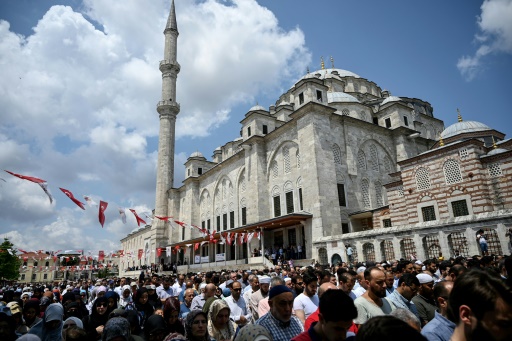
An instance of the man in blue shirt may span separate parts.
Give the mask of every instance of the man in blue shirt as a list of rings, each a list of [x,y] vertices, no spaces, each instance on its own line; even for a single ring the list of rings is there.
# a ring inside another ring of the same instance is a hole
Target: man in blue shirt
[[[447,318],[448,298],[453,287],[453,282],[449,281],[443,281],[436,284],[433,292],[438,309],[435,313],[435,318],[425,325],[425,326],[420,333],[430,341],[449,341],[455,328],[455,324]]]

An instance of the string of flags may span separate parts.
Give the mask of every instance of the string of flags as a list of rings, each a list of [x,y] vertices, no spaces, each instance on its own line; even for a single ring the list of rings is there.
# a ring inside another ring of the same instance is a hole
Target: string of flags
[[[35,183],[41,187],[41,188],[49,198],[50,204],[53,203],[54,199],[48,188],[48,184],[46,180],[35,177],[18,174],[7,170],[4,171],[12,175],[21,179],[29,181]],[[100,200],[99,205],[89,196],[84,195],[83,197],[88,206],[92,208],[98,207],[98,221],[103,228],[105,221],[105,212],[108,206],[108,202]],[[78,200],[70,190],[63,188],[59,187],[60,190],[74,203],[83,210],[85,210],[85,204]],[[141,223],[145,225],[147,224],[145,220],[141,218],[134,209],[129,209],[133,214],[136,220],[139,227],[141,226]],[[124,224],[126,224],[126,217],[125,208],[121,207],[118,207],[118,211],[121,219]],[[150,219],[152,218],[148,214],[144,215]]]
[[[179,226],[183,228],[197,229],[203,236],[206,240],[199,243],[194,243],[194,250],[198,250],[198,248],[206,243],[215,243],[232,245],[236,243],[240,244],[249,243],[255,237],[261,239],[261,232],[257,230],[250,232],[222,232],[214,230],[211,232],[207,228],[202,228],[196,225],[174,220],[172,216],[155,216],[153,217],[167,223],[173,228]],[[84,195],[83,197],[88,207],[94,208],[98,207],[98,221],[103,228],[105,221],[105,212],[108,206],[108,202],[101,200],[97,203],[89,196]],[[48,196],[51,204],[53,202],[53,198],[47,187],[47,181],[39,178],[19,174],[4,170],[8,173],[21,179],[33,182],[39,185]],[[156,252],[159,258],[164,250],[168,256],[172,253],[185,252],[187,248],[192,246],[192,244],[186,244],[185,248],[178,245],[173,248],[169,247],[165,248],[157,248]],[[70,190],[58,187],[73,203],[85,211],[85,204],[78,200]],[[147,225],[146,221],[140,217],[134,209],[128,209],[134,216],[139,227],[141,223]],[[126,217],[125,208],[118,206],[118,212],[123,223],[126,223]],[[138,260],[144,255],[144,249],[139,249],[137,253]],[[135,257],[135,251],[127,251],[126,256],[130,258]],[[124,257],[125,255],[123,250],[119,250],[119,256]],[[153,220],[148,214],[143,213],[148,220]],[[100,251],[99,258],[104,258],[103,251]],[[215,238],[217,233],[219,233],[219,238]],[[150,251],[146,249],[146,256]]]

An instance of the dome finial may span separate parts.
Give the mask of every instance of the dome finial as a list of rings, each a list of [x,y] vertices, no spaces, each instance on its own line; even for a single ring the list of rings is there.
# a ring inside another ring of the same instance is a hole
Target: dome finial
[[[495,140],[493,135],[492,137],[493,145],[493,149],[497,149],[497,145]]]
[[[307,66],[306,70],[308,75],[310,72],[309,66]]]
[[[462,122],[463,121],[462,117],[460,113],[460,111],[457,107],[458,118],[458,122]]]
[[[322,55],[321,58],[321,69],[324,70],[325,69],[325,65],[324,60]]]
[[[441,133],[439,136],[439,146],[442,147],[444,146],[444,142]]]
[[[334,69],[335,68],[334,63],[334,59],[331,55],[330,58],[332,69]]]

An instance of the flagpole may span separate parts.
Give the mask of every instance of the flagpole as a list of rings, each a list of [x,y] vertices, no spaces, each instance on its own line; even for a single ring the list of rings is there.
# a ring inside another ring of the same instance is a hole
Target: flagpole
[[[264,244],[264,238],[263,227],[261,227],[261,245],[262,261],[263,265],[265,265],[264,259],[265,255]]]

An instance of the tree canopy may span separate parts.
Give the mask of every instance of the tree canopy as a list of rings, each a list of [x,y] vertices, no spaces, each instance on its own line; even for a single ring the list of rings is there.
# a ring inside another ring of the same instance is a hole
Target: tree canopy
[[[7,280],[17,280],[19,277],[19,269],[21,262],[16,253],[17,250],[15,249],[13,244],[10,242],[8,238],[4,238],[4,240],[0,246],[0,279]]]

